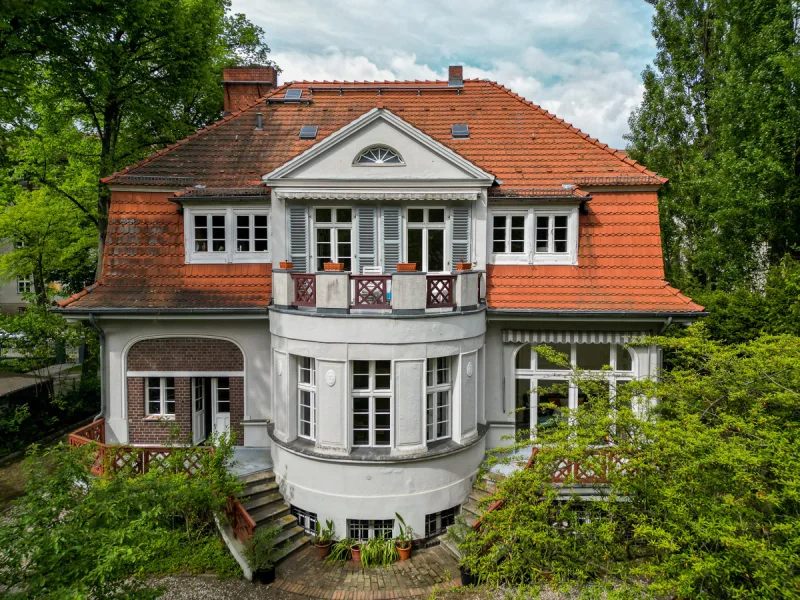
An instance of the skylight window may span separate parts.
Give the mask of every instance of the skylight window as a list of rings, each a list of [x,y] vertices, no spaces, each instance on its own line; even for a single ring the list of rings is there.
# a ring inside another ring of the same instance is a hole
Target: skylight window
[[[287,99],[300,99],[302,94],[302,89],[296,89],[292,88],[294,89],[288,89],[285,93],[284,98]]]
[[[392,164],[403,164],[403,159],[393,149],[382,146],[367,148],[359,154],[353,164],[379,165]]]
[[[469,128],[467,124],[453,124],[451,130],[453,139],[469,139]]]
[[[311,126],[307,125],[301,127],[300,134],[300,139],[316,139],[318,130],[318,126]]]

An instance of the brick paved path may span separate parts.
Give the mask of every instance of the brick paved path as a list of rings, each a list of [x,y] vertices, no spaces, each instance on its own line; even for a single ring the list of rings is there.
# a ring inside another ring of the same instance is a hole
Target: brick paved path
[[[310,546],[290,557],[278,566],[276,580],[273,587],[311,598],[321,598],[335,600],[381,600],[431,595],[436,584],[441,591],[461,584],[457,562],[446,549],[440,546],[415,551],[409,561],[399,561],[386,568],[380,567],[365,569],[358,563],[352,561],[327,565],[316,556],[315,548]]]

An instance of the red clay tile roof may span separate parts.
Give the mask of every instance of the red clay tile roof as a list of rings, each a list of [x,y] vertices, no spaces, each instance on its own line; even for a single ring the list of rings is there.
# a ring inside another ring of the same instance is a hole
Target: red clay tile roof
[[[493,81],[466,80],[461,92],[443,88],[446,82],[303,82],[286,84],[249,107],[232,114],[136,164],[103,180],[114,184],[195,186],[230,189],[261,186],[261,177],[375,107],[386,108],[503,182],[492,190],[492,196],[559,195],[564,183],[591,186],[658,186],[667,180]],[[595,193],[587,215],[582,215],[579,266],[489,266],[486,301],[494,309],[691,312],[703,309],[664,283],[656,195],[652,192]],[[268,305],[271,289],[270,265],[184,265],[182,220],[169,193],[113,192],[102,284],[89,293],[62,302],[68,309],[111,308],[262,308]],[[312,96],[311,103],[269,102],[289,88],[303,88],[303,97]],[[452,124],[469,123],[470,139],[451,139]],[[299,140],[301,125],[319,125],[317,140]],[[255,130],[257,112],[263,114],[263,130]]]

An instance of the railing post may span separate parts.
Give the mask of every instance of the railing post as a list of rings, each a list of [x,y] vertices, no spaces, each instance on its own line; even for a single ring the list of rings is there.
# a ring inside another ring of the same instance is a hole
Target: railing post
[[[394,313],[405,314],[411,314],[424,313],[426,307],[427,289],[427,277],[425,272],[397,272],[392,275],[392,293],[391,306]]]
[[[330,271],[316,273],[316,306],[318,310],[325,312],[346,312],[350,305],[350,293],[349,276],[348,272]]]
[[[281,307],[288,307],[292,305],[294,297],[294,293],[293,282],[291,276],[291,271],[286,269],[273,269],[272,274],[272,292],[274,305]]]

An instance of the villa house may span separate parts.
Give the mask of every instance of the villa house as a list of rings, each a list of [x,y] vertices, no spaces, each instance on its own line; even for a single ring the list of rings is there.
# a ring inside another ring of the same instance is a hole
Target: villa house
[[[105,434],[107,441],[141,445],[164,443],[171,423],[189,443],[202,444],[213,430],[231,430],[243,446],[270,448],[280,490],[306,525],[317,519],[333,519],[340,535],[363,538],[395,529],[396,511],[422,536],[437,533],[466,500],[485,451],[519,428],[532,430],[549,415],[537,409],[538,395],[566,376],[531,349],[542,342],[568,354],[580,368],[603,369],[612,383],[657,375],[662,357],[657,347],[625,348],[626,341],[699,317],[703,309],[664,282],[657,197],[663,178],[495,82],[463,79],[461,67],[450,67],[448,81],[362,82],[291,82],[277,87],[275,70],[254,67],[225,69],[225,118],[107,179],[112,199],[101,281],[60,304],[65,317],[89,320],[102,331]],[[582,398],[574,385],[555,401],[576,409]]]

